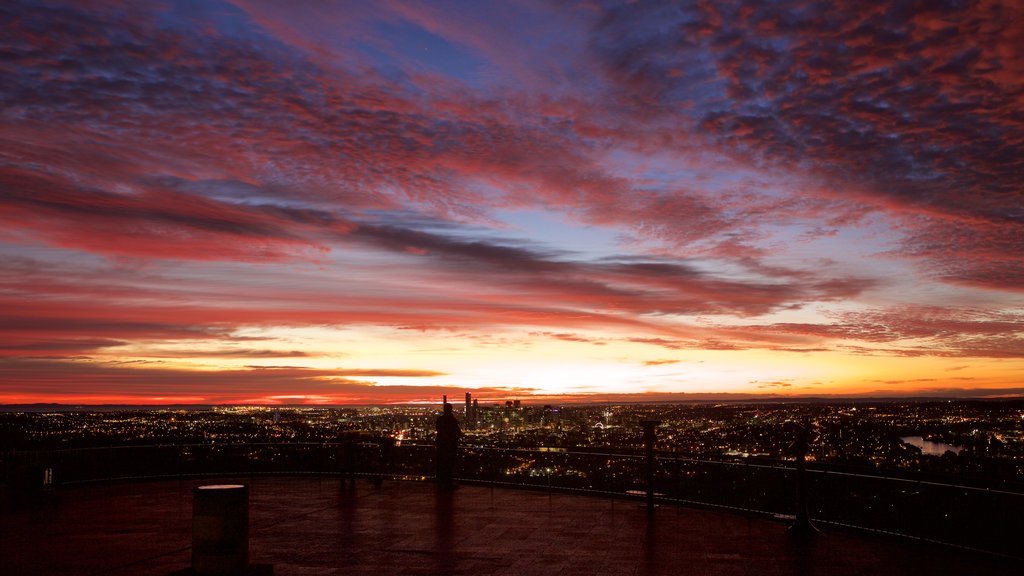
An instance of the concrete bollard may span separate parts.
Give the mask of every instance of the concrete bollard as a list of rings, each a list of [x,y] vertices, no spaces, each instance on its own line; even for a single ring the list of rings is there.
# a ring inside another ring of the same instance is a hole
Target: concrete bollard
[[[238,576],[246,574],[248,567],[249,525],[248,501],[249,491],[246,485],[207,485],[193,488],[192,561],[192,573],[202,576]]]

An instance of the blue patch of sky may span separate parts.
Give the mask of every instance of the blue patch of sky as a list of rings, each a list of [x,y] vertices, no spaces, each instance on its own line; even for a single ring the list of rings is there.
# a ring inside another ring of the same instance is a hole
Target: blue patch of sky
[[[495,207],[486,211],[485,216],[491,222],[482,224],[470,224],[448,220],[440,220],[407,211],[365,212],[377,222],[440,234],[469,241],[487,241],[502,245],[522,247],[547,252],[565,253],[569,258],[605,258],[622,252],[621,246],[624,230],[591,226],[573,220],[570,214],[543,209],[539,204],[530,204],[513,208],[498,208],[509,192],[478,182],[471,185],[472,190],[493,199]]]
[[[674,103],[686,103],[692,105],[695,112],[706,112],[713,103],[725,101],[728,87],[727,82],[719,76],[713,59],[701,52],[683,52],[666,64],[672,74],[676,74],[667,92],[668,100]]]
[[[300,208],[309,207],[306,202],[290,200],[281,196],[280,191],[266,190],[262,187],[231,179],[221,180],[189,180],[170,175],[163,175],[153,179],[158,183],[176,190],[221,201],[236,202],[247,204],[270,204]]]
[[[495,212],[494,216],[510,228],[499,232],[506,237],[513,235],[532,244],[538,244],[548,249],[569,252],[575,257],[591,259],[605,258],[621,253],[620,240],[620,233],[613,229],[589,226],[573,222],[562,215],[536,210],[520,210],[512,211],[504,210]]]
[[[16,268],[21,265],[46,264],[46,268],[40,271],[60,270],[66,275],[93,267],[106,267],[112,262],[108,257],[77,249],[42,245],[32,245],[24,243],[0,241],[0,260],[4,261],[8,269]]]
[[[370,224],[397,227],[426,232],[448,235],[478,235],[486,229],[483,227],[470,225],[439,218],[418,212],[412,209],[405,210],[365,210],[360,212],[360,221]]]
[[[600,259],[612,257],[621,253],[619,232],[613,229],[596,227],[573,222],[563,215],[532,209],[528,210],[497,210],[488,215],[495,220],[496,226],[486,226],[452,222],[403,211],[376,211],[364,213],[373,223],[421,231],[470,242],[487,242],[499,245],[519,247],[562,256],[567,259]]]
[[[690,20],[690,16],[674,7],[655,10],[628,28],[613,26],[605,39],[596,43],[597,49],[612,66],[628,76],[647,79],[636,88],[648,92],[641,95],[645,103],[654,97],[661,105],[674,106],[674,113],[687,115],[697,120],[714,111],[734,105],[727,96],[728,81],[721,76],[715,54],[705,39],[690,38],[680,35],[679,28]]]
[[[762,183],[758,191],[767,194],[778,192],[771,187],[762,184],[771,177],[763,171],[744,168],[733,163],[726,157],[707,150],[696,152],[697,158],[684,158],[682,163],[679,155],[670,151],[663,154],[640,153],[623,149],[617,149],[606,153],[603,159],[606,164],[614,167],[616,173],[629,176],[633,189],[655,193],[675,193],[681,190],[689,190],[704,194],[730,191],[741,187],[755,179]]]
[[[394,84],[401,86],[403,90],[415,92],[418,90],[408,80],[408,76],[399,59],[390,54],[385,50],[372,44],[358,42],[354,44],[355,50],[364,55],[379,75]]]
[[[360,43],[355,46],[368,56],[377,66],[382,73],[394,79],[399,79],[413,73],[441,74],[471,84],[477,80],[484,65],[483,61],[467,49],[451,42],[412,23],[406,22],[378,22],[373,27],[376,36],[387,42],[387,46],[376,46],[366,43]]]
[[[770,236],[763,241],[765,246],[772,248],[762,261],[767,264],[800,269],[813,269],[820,273],[830,270],[841,276],[885,279],[885,283],[898,283],[902,280],[917,282],[910,271],[911,263],[895,254],[890,258],[882,256],[894,250],[898,239],[893,236],[892,223],[880,218],[869,218],[858,226],[831,227],[824,223],[812,221],[795,221],[789,224],[768,225],[761,228]],[[834,230],[834,234],[816,236],[810,233],[819,226],[824,230]]]
[[[209,27],[215,29],[218,36],[259,50],[262,55],[291,65],[302,59],[301,54],[291,47],[268,34],[258,25],[251,20],[245,11],[227,2],[203,0],[176,0],[167,4],[164,10],[155,14],[156,21],[161,29],[173,31],[185,37],[193,36],[201,39],[200,44],[209,43],[208,33],[202,28]]]
[[[200,22],[206,25],[211,25],[223,36],[234,39],[253,39],[254,29],[244,11],[226,2],[212,2],[201,0],[176,0],[165,5],[165,10],[157,14],[157,21],[162,28],[196,32],[196,23]]]

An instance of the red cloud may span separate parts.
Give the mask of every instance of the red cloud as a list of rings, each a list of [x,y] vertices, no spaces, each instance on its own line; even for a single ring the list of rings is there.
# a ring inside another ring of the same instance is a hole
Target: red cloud
[[[911,356],[1016,358],[1024,354],[1024,320],[1017,314],[962,308],[944,308],[919,306],[887,309],[868,312],[849,312],[831,315],[836,322],[828,324],[779,323],[762,326],[748,326],[731,333],[736,339],[744,338],[751,342],[774,342],[782,350],[812,342],[853,341],[874,344],[870,347],[855,345],[842,348],[868,354],[890,354]]]
[[[7,6],[0,91],[0,255],[0,356],[65,358],[108,353],[123,345],[145,345],[157,357],[200,340],[221,342],[207,355],[300,358],[305,352],[238,345],[240,328],[365,324],[481,332],[496,325],[528,327],[547,338],[600,343],[622,340],[666,348],[818,350],[844,345],[855,351],[916,355],[1013,357],[1021,355],[1019,320],[993,303],[992,310],[908,308],[826,317],[819,322],[718,327],[698,315],[750,318],[827,302],[856,300],[885,285],[871,274],[821,266],[791,249],[793,241],[839,246],[850,228],[899,227],[887,258],[911,260],[932,280],[1000,291],[1024,290],[1024,152],[1024,57],[1019,6],[1000,2],[940,5],[759,3],[738,2],[574,8],[517,6],[498,17],[488,6],[446,15],[443,8],[378,5],[315,19],[252,2],[205,19],[203,10],[126,10],[114,4]],[[501,212],[510,210],[550,210],[575,226],[595,226],[623,238],[621,255],[496,237]],[[433,61],[426,72],[393,39],[379,36],[382,22],[411,28],[470,60],[494,65],[487,77]],[[576,331],[615,328],[607,339],[576,335]],[[538,41],[522,48],[522,28]]]
[[[377,386],[372,382],[347,379],[348,375],[420,377],[438,376],[437,372],[418,370],[319,370],[287,367],[209,371],[194,371],[168,368],[150,364],[119,364],[43,359],[0,359],[0,403],[46,402],[55,400],[94,403],[167,403],[163,398],[189,398],[188,403],[236,403],[250,401],[267,402],[284,391],[297,402],[305,397],[318,398],[331,403],[363,403],[426,401],[439,399],[442,394],[454,394],[463,390],[434,385],[419,386],[401,385]],[[479,394],[496,393],[496,389],[483,388]]]

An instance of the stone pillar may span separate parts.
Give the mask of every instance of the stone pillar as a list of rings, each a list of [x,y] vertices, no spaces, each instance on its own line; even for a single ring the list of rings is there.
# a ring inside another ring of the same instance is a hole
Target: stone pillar
[[[240,576],[246,573],[248,566],[249,530],[248,485],[206,485],[193,488],[192,561],[192,570],[198,576]]]

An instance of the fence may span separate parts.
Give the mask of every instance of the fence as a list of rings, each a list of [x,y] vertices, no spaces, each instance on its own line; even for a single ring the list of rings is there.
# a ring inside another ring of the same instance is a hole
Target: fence
[[[428,480],[433,478],[434,449],[431,445],[350,442],[342,443],[245,443],[132,446],[35,452],[7,452],[0,454],[1,483],[18,492],[44,488],[45,482],[64,486],[87,482],[197,476],[275,474],[319,474]],[[815,524],[872,531],[1022,558],[1019,544],[1020,522],[1024,515],[1024,488],[1018,485],[996,487],[917,477],[896,477],[824,468],[808,468],[810,517]],[[457,473],[459,481],[533,489],[565,491],[617,498],[639,498],[646,492],[645,457],[639,454],[463,446]],[[748,514],[786,519],[796,514],[796,472],[791,462],[749,459],[719,460],[684,458],[662,453],[655,458],[653,491],[657,502],[713,507]]]

